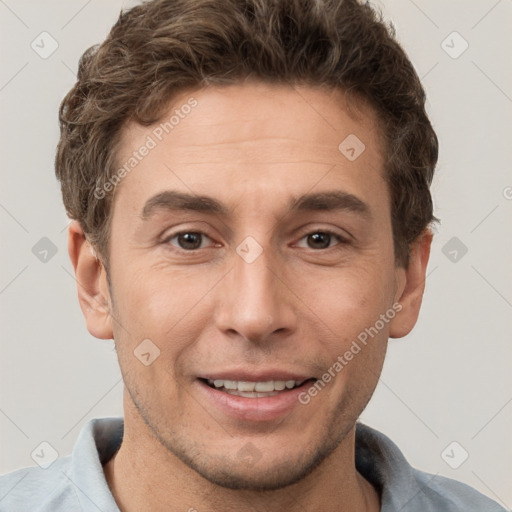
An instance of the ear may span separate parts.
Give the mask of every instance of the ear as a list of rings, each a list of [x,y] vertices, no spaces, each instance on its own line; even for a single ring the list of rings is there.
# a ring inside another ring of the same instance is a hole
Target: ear
[[[396,315],[390,323],[390,330],[389,334],[391,338],[401,338],[409,333],[417,322],[424,292],[426,276],[426,271],[429,258],[431,245],[433,236],[431,231],[427,229],[414,241],[410,249],[409,263],[407,268],[397,268],[397,288],[395,296],[395,303],[400,303],[402,308]]]
[[[84,315],[88,330],[92,336],[101,339],[113,339],[113,333],[110,314],[111,308],[111,302],[105,268],[96,256],[92,247],[86,239],[80,224],[76,221],[72,221],[68,229],[68,252],[74,268],[80,306]]]

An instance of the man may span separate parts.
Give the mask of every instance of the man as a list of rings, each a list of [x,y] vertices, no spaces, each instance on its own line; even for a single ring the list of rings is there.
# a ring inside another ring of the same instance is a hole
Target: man
[[[437,159],[437,140],[424,110],[425,94],[409,60],[372,9],[353,0],[154,0],[123,13],[104,43],[83,55],[76,84],[63,101],[60,112],[61,136],[55,165],[66,208],[73,221],[69,229],[69,252],[76,274],[79,301],[91,335],[114,340],[124,381],[124,419],[96,419],[84,426],[71,456],[58,460],[48,469],[25,468],[1,478],[2,510],[11,511],[257,511],[499,511],[504,509],[464,484],[413,469],[390,439],[357,421],[373,393],[381,371],[389,337],[400,338],[411,332],[419,314],[432,236],[429,226],[434,219],[429,188]]]

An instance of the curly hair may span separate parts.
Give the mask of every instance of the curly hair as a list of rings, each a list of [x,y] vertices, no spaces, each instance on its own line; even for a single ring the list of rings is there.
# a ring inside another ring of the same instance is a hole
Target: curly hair
[[[435,220],[430,189],[438,154],[438,141],[425,110],[425,91],[407,55],[396,40],[394,30],[370,5],[350,0],[151,0],[122,13],[104,42],[88,49],[80,59],[77,82],[62,101],[59,114],[60,135],[55,164],[67,213],[73,219],[77,219],[108,270],[110,220],[115,189],[101,199],[93,192],[109,181],[116,171],[116,152],[124,125],[131,120],[148,126],[161,118],[172,97],[183,90],[207,85],[239,83],[249,78],[271,83],[282,83],[332,87],[357,96],[371,105],[379,120],[385,142],[384,169],[391,196],[391,214],[396,263],[407,268],[411,243]]]

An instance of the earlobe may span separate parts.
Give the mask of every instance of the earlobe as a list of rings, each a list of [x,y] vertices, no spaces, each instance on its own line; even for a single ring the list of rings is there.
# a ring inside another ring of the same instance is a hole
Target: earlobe
[[[85,318],[88,330],[94,337],[101,339],[113,339],[113,335],[110,312],[111,302],[104,266],[97,257],[92,247],[86,239],[85,235],[78,221],[72,221],[68,229],[68,251],[75,273],[79,303]]]
[[[400,338],[408,334],[413,328],[417,321],[421,305],[425,287],[426,271],[429,258],[431,245],[433,236],[431,231],[427,229],[412,244],[410,253],[409,264],[406,269],[402,268],[397,269],[397,281],[399,281],[397,288],[397,295],[394,300],[401,304],[401,310],[390,323],[390,332],[389,334],[391,338]]]

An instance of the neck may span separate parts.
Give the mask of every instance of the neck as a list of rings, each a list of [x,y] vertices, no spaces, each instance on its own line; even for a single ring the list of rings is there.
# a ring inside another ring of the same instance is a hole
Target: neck
[[[275,491],[235,490],[220,487],[206,480],[163,447],[154,437],[136,411],[125,410],[125,421],[123,441],[119,451],[104,467],[106,479],[121,512],[161,512],[188,511],[212,512],[220,510],[228,512],[252,508],[269,512],[321,510],[325,512],[378,512],[380,508],[380,499],[374,487],[358,473],[355,467],[355,426],[350,431],[332,454],[308,476],[299,482]]]

